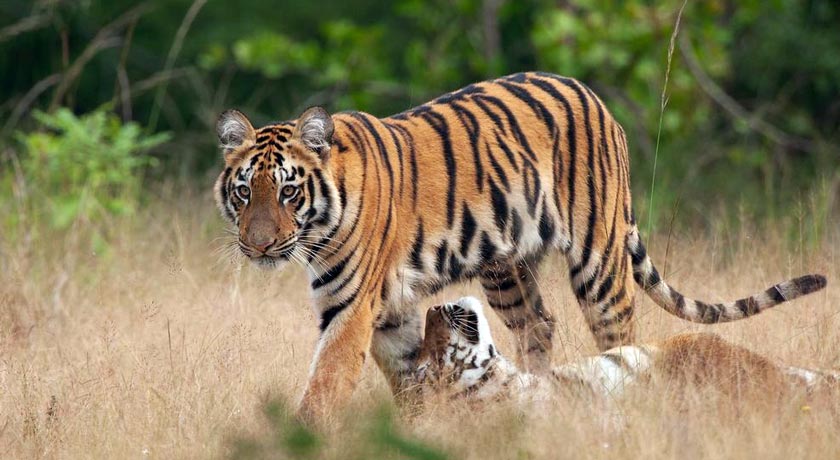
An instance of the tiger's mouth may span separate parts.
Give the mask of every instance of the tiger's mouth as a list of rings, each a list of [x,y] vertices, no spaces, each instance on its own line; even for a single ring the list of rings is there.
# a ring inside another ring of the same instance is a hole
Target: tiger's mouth
[[[462,299],[457,302],[443,305],[441,315],[451,330],[457,333],[464,340],[473,345],[478,344],[482,339],[479,329],[479,321],[478,314],[472,307],[468,301]]]
[[[270,260],[286,260],[290,259],[295,248],[293,244],[289,247],[281,250],[273,250],[269,252],[263,254],[255,253],[245,253],[250,259],[255,261]]]
[[[270,255],[266,254],[262,255],[248,255],[249,260],[260,268],[269,269],[279,268],[287,263],[290,259],[293,248],[276,255]]]

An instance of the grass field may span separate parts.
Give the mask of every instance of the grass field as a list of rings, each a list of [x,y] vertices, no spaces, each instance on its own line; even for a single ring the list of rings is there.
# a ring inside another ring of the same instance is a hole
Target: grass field
[[[262,407],[273,398],[295,403],[303,388],[317,334],[316,321],[308,305],[305,275],[297,267],[282,273],[260,271],[226,254],[220,221],[208,196],[171,199],[172,207],[153,206],[131,220],[114,223],[108,231],[111,243],[107,250],[91,251],[83,224],[61,238],[47,233],[31,238],[0,238],[0,458],[219,458],[238,452],[236,438],[272,443]],[[550,404],[527,416],[504,403],[481,410],[454,402],[432,404],[420,417],[397,420],[395,430],[455,458],[840,458],[840,400],[813,407],[793,400],[766,411],[733,413],[714,401],[715,395],[696,392],[679,412],[656,391],[647,391],[620,405],[630,426],[620,434],[607,434],[588,407],[568,401]],[[764,228],[755,231],[719,232],[720,238],[678,233],[657,235],[649,247],[667,280],[688,295],[710,301],[726,300],[762,289],[784,279],[813,271],[828,276],[828,289],[746,321],[713,327],[696,326],[673,318],[639,295],[638,338],[653,341],[678,332],[709,330],[773,358],[801,366],[840,367],[840,249],[836,232],[808,244],[780,229]],[[325,436],[323,458],[411,457],[411,449],[372,453],[366,442],[378,409],[389,400],[386,384],[370,361],[349,409]],[[555,355],[557,363],[596,351],[568,286],[565,264],[559,259],[547,261],[542,282],[545,299],[559,318]],[[477,284],[451,288],[423,302],[421,308],[468,293],[478,294]],[[513,346],[495,316],[491,323],[501,347],[512,355]],[[747,405],[763,406],[769,402],[756,398]]]

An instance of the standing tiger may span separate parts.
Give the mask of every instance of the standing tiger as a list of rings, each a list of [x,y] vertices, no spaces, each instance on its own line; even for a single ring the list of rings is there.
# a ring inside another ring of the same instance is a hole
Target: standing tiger
[[[778,284],[756,295],[730,303],[710,304],[686,298],[661,280],[640,239],[631,209],[629,162],[624,131],[593,92],[579,81],[545,73],[521,73],[469,86],[383,120],[359,111],[330,115],[321,107],[308,108],[297,120],[271,124],[256,130],[244,114],[231,109],[219,116],[217,131],[226,164],[214,188],[222,215],[237,227],[240,250],[258,265],[277,268],[292,260],[307,267],[321,333],[300,409],[301,416],[319,418],[352,393],[369,350],[396,394],[410,383],[421,340],[422,321],[415,303],[453,282],[479,278],[489,304],[518,338],[520,359],[532,370],[547,369],[555,319],[544,307],[538,284],[538,262],[552,248],[567,256],[572,287],[599,349],[604,350],[633,341],[634,279],[658,305],[674,315],[694,322],[715,323],[744,318],[823,287],[826,279],[814,274]]]

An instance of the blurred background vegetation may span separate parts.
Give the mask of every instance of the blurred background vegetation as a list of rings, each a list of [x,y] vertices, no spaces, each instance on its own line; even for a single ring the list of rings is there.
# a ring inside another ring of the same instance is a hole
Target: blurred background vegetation
[[[165,279],[227,294],[216,278],[192,279],[178,252],[191,240],[205,252],[222,221],[204,218],[212,203],[209,192],[221,164],[214,127],[218,113],[233,106],[245,111],[256,124],[297,117],[308,105],[323,105],[331,111],[359,109],[384,117],[475,81],[526,70],[543,70],[581,79],[599,94],[626,129],[630,141],[635,208],[647,237],[685,230],[708,252],[745,258],[774,251],[778,237],[800,249],[772,269],[802,272],[809,258],[799,256],[837,244],[840,197],[840,3],[835,0],[698,0],[686,2],[668,59],[682,0],[401,0],[239,1],[175,0],[0,0],[0,275],[6,290],[0,292],[0,337],[24,337],[58,317],[85,318],[44,332],[49,338],[84,335],[82,350],[90,349],[87,327],[105,316],[107,332],[133,312],[155,307],[133,305]],[[410,435],[387,410],[365,418],[337,445],[295,423],[280,402],[264,404],[264,432],[234,434],[229,441],[230,458],[451,458],[451,454]],[[189,399],[174,396],[164,410],[176,418],[160,425],[180,435],[184,413],[196,414]],[[195,310],[204,315],[216,303],[203,300],[173,316],[192,325]],[[128,283],[102,292],[113,258],[127,259],[113,271]],[[153,377],[179,390],[183,381],[160,370]],[[167,269],[153,273],[142,262],[164,258]],[[101,406],[124,412],[100,391]],[[148,343],[139,356],[157,356],[149,334]],[[650,246],[665,253],[665,274],[669,244]],[[139,260],[125,255],[135,252],[152,254]],[[829,249],[824,264],[836,265]],[[45,372],[50,385],[62,384]]]
[[[539,69],[578,78],[597,90],[626,129],[630,140],[637,213],[653,225],[691,226],[713,231],[730,221],[811,220],[822,222],[813,232],[822,232],[840,199],[840,5],[834,0],[715,0],[687,2],[674,45],[664,113],[660,119],[669,45],[682,2],[582,0],[394,0],[337,0],[273,2],[241,0],[236,3],[200,0],[99,1],[81,0],[0,0],[0,210],[5,232],[28,227],[34,221],[51,230],[127,214],[156,198],[159,183],[208,191],[220,162],[213,127],[216,115],[225,108],[240,107],[257,123],[296,117],[307,105],[323,105],[332,111],[359,109],[384,117],[471,82],[522,70]]]

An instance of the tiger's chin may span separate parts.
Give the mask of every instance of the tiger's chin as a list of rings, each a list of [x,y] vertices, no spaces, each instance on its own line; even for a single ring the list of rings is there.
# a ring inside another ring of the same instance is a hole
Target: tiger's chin
[[[285,257],[261,256],[256,257],[249,257],[249,260],[256,266],[261,269],[266,270],[280,270],[284,268],[289,263],[289,259]]]

